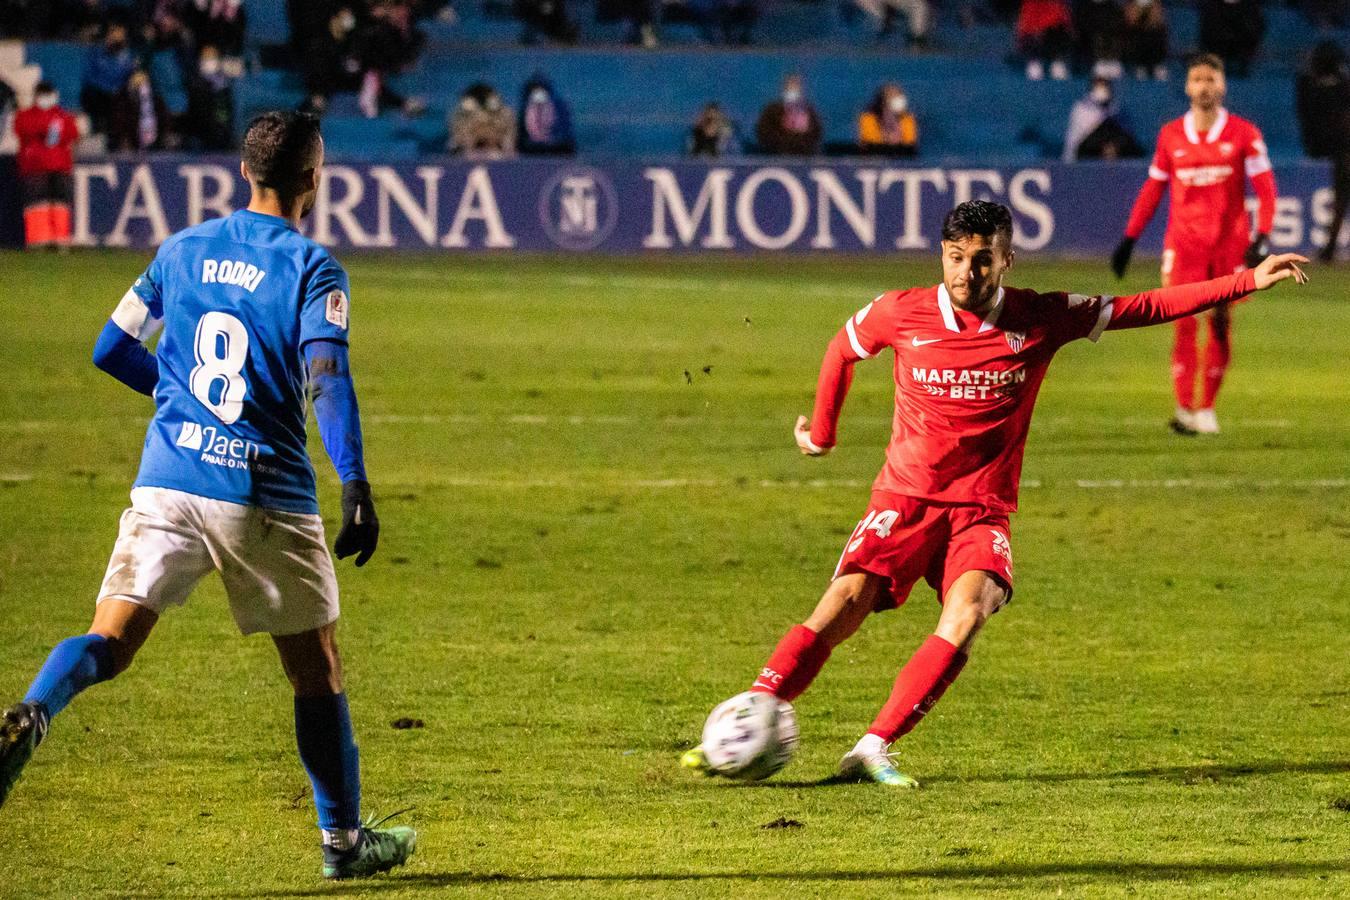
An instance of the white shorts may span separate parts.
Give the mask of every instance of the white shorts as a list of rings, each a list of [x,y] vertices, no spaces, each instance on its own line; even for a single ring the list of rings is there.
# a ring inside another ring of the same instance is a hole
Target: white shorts
[[[129,601],[162,614],[169,606],[182,606],[198,581],[213,569],[220,572],[235,620],[242,633],[297,634],[334,622],[339,614],[337,582],[319,515],[291,513],[221,501],[165,488],[139,487],[131,491],[132,506],[121,517],[119,534],[99,595],[99,602],[109,597]]]

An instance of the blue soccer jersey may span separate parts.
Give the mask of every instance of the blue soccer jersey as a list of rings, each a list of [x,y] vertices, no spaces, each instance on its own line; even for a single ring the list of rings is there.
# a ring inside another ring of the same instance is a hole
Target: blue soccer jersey
[[[164,327],[156,353],[160,375],[154,394],[157,409],[148,429],[136,485],[169,488],[220,500],[293,512],[316,513],[315,477],[306,448],[307,373],[303,345],[314,340],[348,341],[349,285],[346,273],[324,248],[306,238],[281,218],[242,210],[175,234],[163,243],[152,263],[120,303],[112,318],[130,336],[143,340]]]

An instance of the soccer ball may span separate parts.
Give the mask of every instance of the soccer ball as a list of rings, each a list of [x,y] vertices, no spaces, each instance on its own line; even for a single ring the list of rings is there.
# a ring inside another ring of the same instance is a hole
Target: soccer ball
[[[739,780],[756,781],[768,778],[783,768],[791,758],[798,742],[798,729],[794,710],[790,704],[766,693],[746,692],[724,701],[712,711],[704,727],[702,738],[702,747],[711,769],[719,775]]]

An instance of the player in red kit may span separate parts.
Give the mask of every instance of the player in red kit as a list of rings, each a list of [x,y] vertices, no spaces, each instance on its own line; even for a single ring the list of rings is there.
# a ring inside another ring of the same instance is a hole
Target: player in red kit
[[[57,90],[50,84],[42,81],[35,89],[33,105],[15,114],[14,127],[19,144],[17,163],[23,197],[26,246],[30,248],[49,246],[65,247],[69,244],[71,233],[71,208],[73,159],[72,148],[80,136],[75,117],[59,106]]]
[[[1011,211],[999,204],[973,200],[950,211],[942,228],[942,284],[883,294],[848,320],[829,345],[821,367],[812,420],[799,418],[794,434],[803,454],[822,456],[836,443],[836,425],[857,363],[889,348],[894,352],[895,410],[891,440],[867,510],[846,544],[831,583],[811,615],[784,635],[750,688],[790,702],[805,691],[836,647],[854,633],[869,614],[899,607],[921,577],[937,591],[943,607],[935,631],[901,669],[891,693],[865,735],[841,762],[841,774],[909,788],[918,783],[895,769],[889,751],[892,742],[912,729],[960,674],[975,637],[989,617],[1011,599],[1014,581],[1008,516],[1015,510],[1023,452],[1037,393],[1055,352],[1079,337],[1096,341],[1104,331],[1153,325],[1185,317],[1294,277],[1302,284],[1301,255],[1272,256],[1253,269],[1207,281],[1120,297],[1038,292],[1002,286],[1013,260]],[[712,772],[702,747],[684,754],[684,767]]]
[[[1146,227],[1166,189],[1170,186],[1170,209],[1162,260],[1162,284],[1175,285],[1201,281],[1255,265],[1268,253],[1275,208],[1276,187],[1265,143],[1257,126],[1228,112],[1222,105],[1226,90],[1222,60],[1208,53],[1192,59],[1187,71],[1186,92],[1192,107],[1186,115],[1163,126],[1148,177],[1134,205],[1123,237],[1111,260],[1116,276],[1123,277],[1136,241]],[[1217,433],[1219,428],[1214,406],[1231,357],[1231,307],[1226,303],[1215,307],[1206,317],[1209,335],[1205,349],[1201,397],[1195,402],[1197,363],[1197,319],[1189,317],[1177,320],[1171,366],[1177,407],[1171,425],[1179,434]],[[1250,178],[1259,202],[1255,240],[1245,207],[1246,181]]]

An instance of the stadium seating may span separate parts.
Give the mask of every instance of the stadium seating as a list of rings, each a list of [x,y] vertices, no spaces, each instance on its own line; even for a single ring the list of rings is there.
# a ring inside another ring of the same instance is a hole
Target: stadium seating
[[[547,73],[573,107],[579,146],[586,152],[627,155],[681,154],[689,123],[704,102],[718,99],[750,140],[757,111],[776,91],[784,73],[800,70],[826,125],[826,142],[852,142],[857,114],[881,82],[895,79],[905,85],[919,117],[923,159],[1015,163],[1057,155],[1070,105],[1086,88],[1082,81],[1028,83],[1008,60],[1012,39],[1006,27],[982,24],[963,31],[954,21],[941,21],[934,51],[918,55],[902,51],[902,37],[877,38],[874,26],[846,0],[781,0],[769,3],[756,33],[757,43],[781,49],[710,47],[696,25],[663,27],[661,49],[646,50],[620,45],[620,25],[594,23],[594,0],[570,3],[569,11],[584,28],[581,47],[518,46],[520,27],[501,0],[471,0],[456,5],[457,22],[424,22],[429,47],[417,69],[398,78],[399,89],[426,97],[431,107],[424,117],[409,120],[392,113],[374,121],[361,118],[353,97],[337,97],[324,124],[333,155],[403,158],[444,151],[446,114],[470,82],[488,80],[516,107],[521,84],[537,69]],[[1281,7],[1268,10],[1269,28],[1262,59],[1252,77],[1233,81],[1231,107],[1259,121],[1277,160],[1302,157],[1292,106],[1292,74],[1316,36],[1297,12]],[[1148,144],[1159,125],[1185,107],[1177,69],[1169,83],[1123,81],[1121,98],[1141,140]],[[259,70],[237,86],[240,125],[258,109],[297,105],[303,97],[298,77],[290,71]],[[77,96],[84,49],[71,44],[29,44],[28,58],[71,99]],[[250,41],[274,43],[286,29],[284,3],[250,4]],[[1198,23],[1193,7],[1171,4],[1169,11],[1174,51],[1193,46]],[[181,110],[186,101],[174,66],[164,57],[151,67],[170,110]]]

